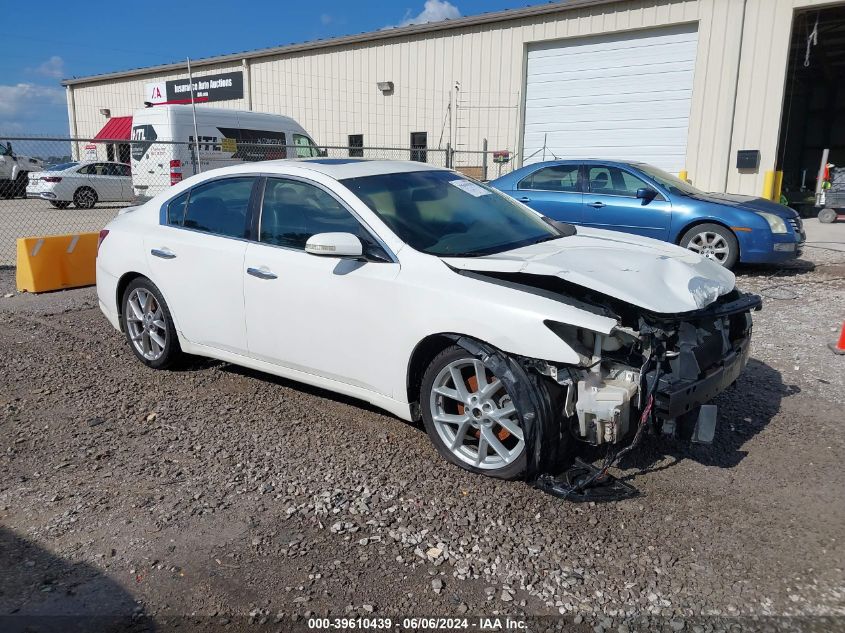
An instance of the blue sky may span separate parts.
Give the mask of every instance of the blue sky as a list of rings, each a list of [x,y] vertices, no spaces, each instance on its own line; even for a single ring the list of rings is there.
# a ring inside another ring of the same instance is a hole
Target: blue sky
[[[307,3],[293,0],[209,0],[186,2],[151,0],[140,2],[85,3],[45,0],[36,4],[2,1],[3,24],[9,28],[3,28],[0,61],[0,133],[8,136],[30,134],[68,134],[65,93],[59,82],[64,78],[116,71],[184,60],[186,56],[197,58],[370,31],[389,26],[432,21],[537,4],[537,0],[367,0],[356,2],[340,0],[315,0]]]

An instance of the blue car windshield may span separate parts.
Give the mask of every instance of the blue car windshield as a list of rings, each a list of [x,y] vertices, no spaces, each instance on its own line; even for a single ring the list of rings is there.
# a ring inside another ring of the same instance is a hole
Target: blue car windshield
[[[693,195],[700,195],[702,192],[686,182],[670,174],[650,165],[642,164],[636,164],[636,167],[645,174],[650,177],[660,185],[667,189],[671,194],[688,196]]]
[[[441,257],[472,256],[488,255],[563,237],[562,233],[548,223],[540,216],[486,185],[465,178],[451,171],[429,170],[375,175],[345,179],[340,181],[363,201],[400,239],[418,251]]]

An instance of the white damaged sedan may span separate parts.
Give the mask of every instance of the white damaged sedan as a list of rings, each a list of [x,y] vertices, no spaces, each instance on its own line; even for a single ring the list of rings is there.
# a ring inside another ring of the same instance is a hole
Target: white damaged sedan
[[[736,291],[732,272],[684,248],[640,237],[555,223],[491,188],[451,171],[415,162],[321,159],[240,164],[194,176],[119,216],[102,231],[97,264],[99,306],[115,328],[123,331],[135,356],[152,369],[168,368],[184,353],[220,359],[365,400],[406,420],[422,420],[435,447],[446,459],[468,470],[503,478],[534,477],[571,458],[580,444],[624,446],[650,432],[708,442],[715,431],[715,417],[707,402],[734,382],[748,360],[752,311],[760,307],[760,298]]]

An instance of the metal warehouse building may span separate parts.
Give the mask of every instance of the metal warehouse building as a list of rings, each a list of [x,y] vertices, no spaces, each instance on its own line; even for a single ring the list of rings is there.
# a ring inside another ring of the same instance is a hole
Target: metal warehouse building
[[[642,160],[688,177],[699,189],[772,196],[783,186],[797,190],[803,180],[811,188],[824,147],[831,148],[831,158],[845,151],[845,92],[845,3],[816,0],[571,0],[564,2],[198,60],[191,64],[200,95],[215,106],[291,115],[323,146],[451,147],[457,150],[480,150],[485,138],[491,150],[511,150],[516,165],[555,156]],[[131,133],[128,117],[145,103],[185,102],[186,63],[180,63],[66,80],[70,131],[78,139]]]

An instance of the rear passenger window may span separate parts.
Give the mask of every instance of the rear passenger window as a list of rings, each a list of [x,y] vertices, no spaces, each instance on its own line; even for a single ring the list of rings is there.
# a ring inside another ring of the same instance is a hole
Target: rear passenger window
[[[240,238],[248,237],[247,226],[248,207],[254,181],[253,177],[241,177],[213,181],[193,188],[190,193],[183,223],[184,227],[219,235]]]
[[[185,192],[170,202],[167,208],[167,225],[173,225],[180,226],[183,224],[185,209],[189,194],[189,192]]]
[[[557,165],[540,169],[519,182],[518,189],[523,190],[536,190],[570,192],[581,192],[578,181],[579,165]]]

